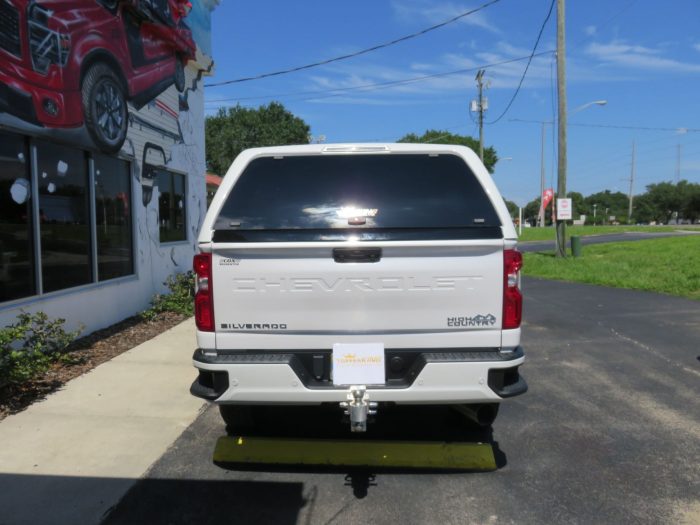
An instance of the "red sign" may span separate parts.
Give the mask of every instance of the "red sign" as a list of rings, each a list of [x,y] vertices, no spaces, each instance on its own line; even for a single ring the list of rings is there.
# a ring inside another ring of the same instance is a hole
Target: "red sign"
[[[550,188],[545,190],[542,197],[542,208],[546,208],[552,200],[554,195],[554,191]]]

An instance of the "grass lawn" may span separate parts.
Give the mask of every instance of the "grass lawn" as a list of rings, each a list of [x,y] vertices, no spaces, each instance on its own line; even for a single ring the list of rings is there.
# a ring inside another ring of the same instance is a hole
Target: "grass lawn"
[[[524,253],[524,270],[525,275],[564,281],[570,281],[615,287],[644,290],[680,296],[700,301],[700,235],[697,236],[678,237],[583,246],[581,258],[556,259],[550,252]]]
[[[567,226],[567,239],[572,235],[583,236],[609,234],[627,232],[666,232],[680,230],[700,230],[699,226],[680,225],[678,226]],[[523,242],[530,241],[542,241],[555,239],[555,229],[551,227],[543,228],[523,228],[519,241]]]

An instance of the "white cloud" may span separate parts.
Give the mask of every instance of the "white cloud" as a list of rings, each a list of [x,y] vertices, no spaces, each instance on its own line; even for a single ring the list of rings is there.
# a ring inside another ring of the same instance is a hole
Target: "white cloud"
[[[410,65],[410,68],[415,71],[419,71],[421,72],[434,70],[435,66],[435,64],[429,63],[414,63]]]
[[[476,7],[476,5],[467,5],[459,3],[447,2],[436,3],[429,0],[392,0],[392,6],[396,14],[403,19],[413,21],[418,17],[423,19],[432,24],[440,23]],[[481,28],[494,33],[500,33],[500,30],[489,21],[485,10],[474,13],[460,19],[459,22]]]
[[[478,67],[518,59],[513,61],[488,68],[486,74],[489,90],[511,90],[517,87],[527,63],[522,57],[528,56],[532,49],[515,46],[505,41],[499,41],[490,46],[488,51],[444,54],[433,62],[413,62],[405,67],[346,63],[325,67],[323,73],[311,77],[313,84],[304,90],[341,90],[345,88],[356,88],[349,91],[339,91],[331,96],[323,95],[315,98],[314,102],[359,103],[363,100],[371,104],[400,104],[399,99],[409,98],[413,104],[420,100],[433,100],[437,97],[469,97],[475,89],[474,76]],[[548,93],[556,73],[551,53],[533,57],[522,89],[546,89]],[[620,75],[602,75],[576,57],[569,57],[568,76],[570,82],[608,82],[622,79]],[[554,45],[550,42],[542,42],[540,49],[551,49]],[[441,75],[414,81],[404,82],[408,79],[432,75]],[[449,75],[442,73],[460,70],[466,71]],[[363,87],[374,84],[384,84],[375,88]]]
[[[662,56],[661,50],[638,45],[634,45],[618,40],[614,40],[609,43],[605,44],[595,42],[588,45],[585,53],[608,65],[622,66],[635,69],[685,73],[693,73],[700,72],[700,63],[683,62]]]
[[[587,36],[591,36],[596,35],[597,31],[597,27],[594,25],[589,25],[584,28],[584,32]]]
[[[618,40],[614,40],[607,44],[602,44],[595,42],[591,43],[587,48],[588,53],[602,58],[615,57],[625,54],[633,54],[652,55],[657,54],[660,52],[654,49],[638,45],[631,45]]]
[[[700,52],[700,43],[697,43],[693,45],[693,48],[698,51]]]

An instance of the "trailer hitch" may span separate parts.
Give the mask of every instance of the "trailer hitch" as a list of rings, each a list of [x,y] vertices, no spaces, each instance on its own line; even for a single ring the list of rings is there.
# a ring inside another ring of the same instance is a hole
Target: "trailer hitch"
[[[367,422],[368,416],[376,415],[377,411],[377,402],[369,402],[369,396],[366,390],[366,386],[351,386],[347,396],[348,401],[340,403],[340,407],[344,409],[344,413],[350,417],[350,428],[352,432],[365,432],[367,427]]]

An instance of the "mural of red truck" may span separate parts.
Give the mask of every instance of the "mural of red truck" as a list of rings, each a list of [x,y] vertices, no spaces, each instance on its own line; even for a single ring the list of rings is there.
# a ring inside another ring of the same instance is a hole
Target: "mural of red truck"
[[[185,90],[185,64],[195,57],[196,45],[184,20],[188,12],[189,2],[176,0],[0,0],[0,111],[32,124],[48,128],[77,128],[84,125],[95,147],[109,154],[120,150],[125,140],[128,126],[128,103],[137,110],[174,84],[179,91]]]

